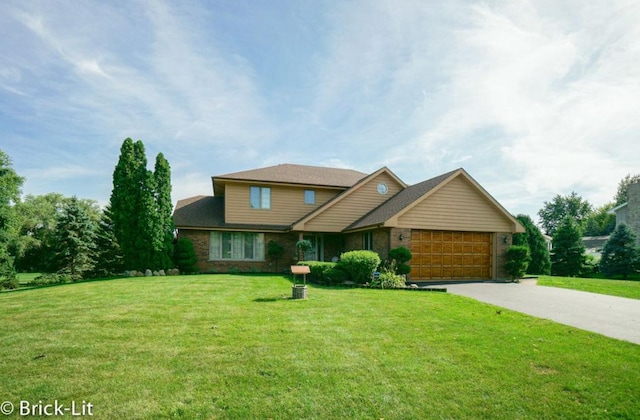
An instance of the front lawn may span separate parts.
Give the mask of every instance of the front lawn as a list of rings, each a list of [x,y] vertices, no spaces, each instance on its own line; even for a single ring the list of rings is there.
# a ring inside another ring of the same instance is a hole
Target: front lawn
[[[309,286],[308,300],[290,300],[291,282],[279,276],[206,275],[198,276],[124,279],[65,285],[0,294],[0,351],[0,398],[18,407],[21,400],[33,403],[92,404],[95,419],[130,418],[319,418],[635,418],[640,407],[640,346],[506,310],[447,293],[359,289],[337,289]]]
[[[640,299],[640,281],[636,280],[618,280],[606,279],[584,278],[541,276],[537,280],[537,285],[565,288],[609,295],[636,299]]]

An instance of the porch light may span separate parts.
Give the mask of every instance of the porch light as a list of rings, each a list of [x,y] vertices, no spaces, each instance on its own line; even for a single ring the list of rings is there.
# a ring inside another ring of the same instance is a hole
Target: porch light
[[[504,244],[508,244],[509,242],[508,237],[506,234],[503,238],[503,242]]]
[[[403,241],[404,237],[402,233],[400,233],[398,238],[399,238],[400,241]]]

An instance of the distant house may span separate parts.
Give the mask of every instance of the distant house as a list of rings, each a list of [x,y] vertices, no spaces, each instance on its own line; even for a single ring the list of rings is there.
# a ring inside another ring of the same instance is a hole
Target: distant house
[[[609,235],[605,236],[588,236],[581,238],[584,244],[586,249],[585,253],[594,257],[598,259],[601,257],[602,250],[606,242],[610,236]]]
[[[458,169],[414,185],[407,185],[386,167],[369,174],[352,170],[287,164],[220,175],[212,177],[213,195],[187,198],[178,201],[174,214],[174,220],[179,236],[192,239],[201,271],[225,272],[231,269],[245,271],[273,271],[274,263],[267,255],[267,244],[273,240],[285,248],[280,268],[295,261],[295,243],[301,239],[309,239],[314,246],[303,257],[308,260],[332,261],[339,257],[342,252],[359,249],[374,250],[384,259],[392,248],[404,246],[412,251],[410,280],[495,279],[508,277],[504,271],[504,255],[511,242],[511,234],[525,232],[519,222],[463,169]]]
[[[608,212],[616,215],[616,226],[621,223],[626,223],[636,235],[640,245],[640,183],[633,183],[628,186],[627,195],[627,202],[613,208]]]

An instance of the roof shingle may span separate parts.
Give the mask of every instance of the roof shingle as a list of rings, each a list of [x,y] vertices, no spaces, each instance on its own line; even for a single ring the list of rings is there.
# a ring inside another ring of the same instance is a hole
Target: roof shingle
[[[350,187],[369,174],[349,169],[334,168],[289,164],[281,164],[274,166],[214,176],[213,179],[227,179],[249,181],[253,181],[272,182],[294,184],[301,184],[337,187]]]

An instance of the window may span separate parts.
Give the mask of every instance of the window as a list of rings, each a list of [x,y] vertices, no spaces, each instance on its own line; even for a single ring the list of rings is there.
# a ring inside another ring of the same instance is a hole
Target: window
[[[250,205],[252,209],[271,209],[271,188],[267,187],[250,186]]]
[[[224,232],[211,232],[210,241],[209,260],[243,260],[264,261],[264,234],[260,233]]]
[[[304,203],[314,205],[315,203],[315,191],[313,190],[305,190],[304,193]]]
[[[373,236],[372,232],[364,232],[362,237],[363,239],[363,250],[372,250],[373,246]]]

